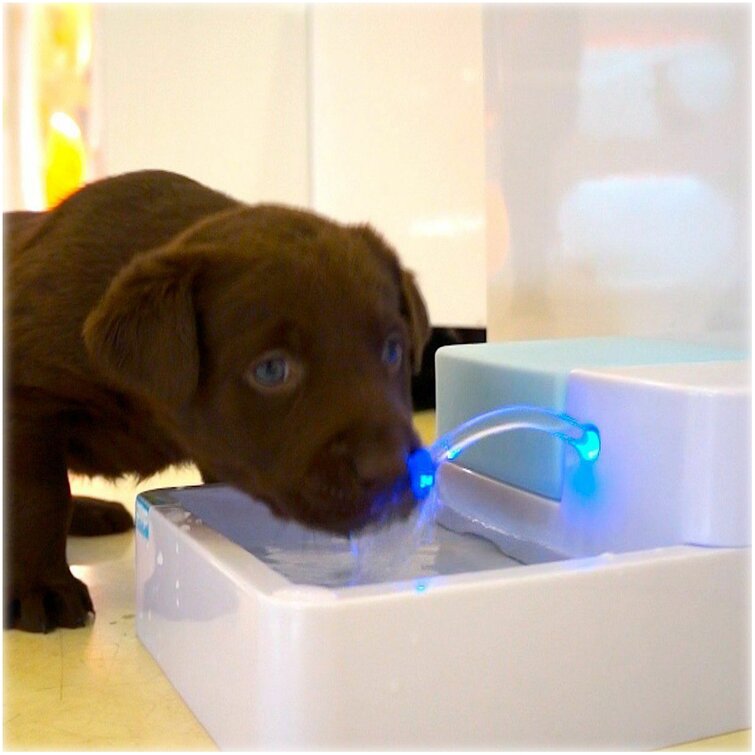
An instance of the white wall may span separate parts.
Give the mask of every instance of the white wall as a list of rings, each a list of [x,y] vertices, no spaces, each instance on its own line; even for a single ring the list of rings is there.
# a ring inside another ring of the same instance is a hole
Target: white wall
[[[306,9],[302,5],[190,4],[109,4],[97,6],[96,116],[100,119],[99,175],[105,175],[145,168],[160,168],[178,171],[248,202],[265,200],[307,205],[309,197],[307,130],[307,50]]]
[[[96,88],[99,99],[99,176],[152,166],[179,171],[248,202],[266,200],[304,205],[344,222],[370,222],[395,246],[405,265],[416,271],[435,325],[482,326],[485,322],[484,150],[481,11],[479,6],[379,5],[340,6],[119,4],[98,6],[99,19]]]
[[[475,5],[353,5],[347,6],[316,5],[312,7],[312,203],[317,209],[346,221],[370,220],[398,248],[406,265],[416,270],[435,325],[484,326],[486,314],[484,152],[481,8]]]
[[[484,14],[486,81],[489,257],[491,261],[488,316],[490,340],[612,334],[686,337],[746,345],[750,339],[751,243],[750,169],[751,11],[747,5],[594,5],[565,6],[487,6]]]

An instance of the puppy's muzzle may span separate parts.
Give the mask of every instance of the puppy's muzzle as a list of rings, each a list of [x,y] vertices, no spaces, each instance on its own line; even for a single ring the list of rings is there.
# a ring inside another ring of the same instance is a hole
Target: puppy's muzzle
[[[370,523],[385,522],[408,515],[416,503],[410,491],[407,464],[408,455],[419,446],[419,441],[411,426],[387,425],[355,426],[334,436],[315,457],[307,477],[307,487],[313,514],[320,520],[319,526],[337,531],[355,531]],[[320,499],[315,503],[312,497]]]

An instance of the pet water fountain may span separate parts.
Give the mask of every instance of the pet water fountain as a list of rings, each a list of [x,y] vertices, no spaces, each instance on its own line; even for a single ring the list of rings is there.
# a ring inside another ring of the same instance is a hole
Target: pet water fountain
[[[408,482],[420,504],[411,521],[347,539],[276,520],[262,504],[227,486],[212,485],[147,492],[137,500],[137,630],[140,638],[217,744],[224,749],[505,749],[654,748],[750,726],[750,366],[743,354],[689,344],[623,339],[582,339],[448,347],[437,353],[439,441],[409,457]]]

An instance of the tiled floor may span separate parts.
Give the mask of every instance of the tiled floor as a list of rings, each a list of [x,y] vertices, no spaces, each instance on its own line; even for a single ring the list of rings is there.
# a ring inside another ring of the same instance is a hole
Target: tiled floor
[[[215,750],[215,745],[182,701],[154,661],[135,637],[134,538],[132,533],[95,539],[73,538],[69,541],[69,559],[76,574],[88,584],[97,610],[96,622],[79,630],[58,630],[48,635],[35,635],[14,631],[4,633],[5,684],[4,689],[4,745],[9,750]],[[100,480],[72,479],[74,492],[119,500],[133,508],[136,491],[153,488],[194,484],[201,481],[195,468],[170,471],[137,485],[127,479],[114,486]],[[701,750],[750,750],[750,732],[740,732],[676,749]],[[417,414],[417,427],[426,443],[434,436],[434,417],[432,413]]]
[[[69,541],[69,560],[76,575],[88,584],[97,612],[96,620],[84,629],[58,630],[48,635],[5,632],[4,742],[6,749],[105,750],[209,750],[215,746],[135,636],[134,533],[90,539],[73,537]],[[99,480],[71,479],[75,492],[118,500],[132,505],[138,490],[201,482],[195,469],[172,470],[137,486],[126,480],[114,486]]]

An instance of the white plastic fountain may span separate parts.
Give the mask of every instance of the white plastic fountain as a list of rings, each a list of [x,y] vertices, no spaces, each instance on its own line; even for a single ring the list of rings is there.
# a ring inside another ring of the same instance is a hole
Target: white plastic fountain
[[[438,417],[443,433],[436,443],[411,458],[408,478],[422,505],[408,527],[365,533],[348,541],[275,520],[265,506],[230,488],[217,485],[149,492],[137,500],[137,629],[140,638],[218,745],[224,749],[650,749],[750,726],[750,362],[735,355],[647,343],[540,343],[443,349],[438,358]],[[507,408],[513,395],[538,406]],[[570,358],[555,367],[550,356],[560,350]]]

